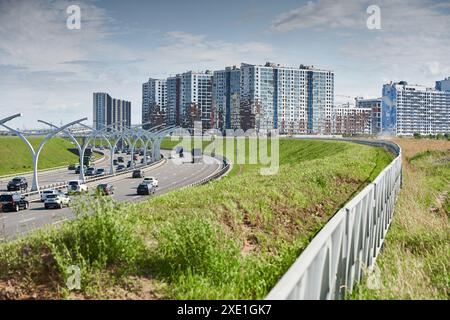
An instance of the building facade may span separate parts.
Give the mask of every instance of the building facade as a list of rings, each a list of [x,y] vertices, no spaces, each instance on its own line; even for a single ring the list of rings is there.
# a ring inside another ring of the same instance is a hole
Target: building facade
[[[145,129],[147,129],[157,125],[165,125],[165,117],[167,105],[167,80],[154,79],[150,78],[147,82],[143,83],[142,88],[142,124],[150,123],[144,126]]]
[[[340,106],[336,106],[333,111],[333,130],[332,130],[334,134],[350,135],[361,134],[372,134],[372,107],[357,107],[348,103]]]
[[[356,98],[355,102],[357,108],[368,108],[372,110],[371,119],[371,124],[372,130],[371,134],[380,134],[381,132],[381,98],[369,99],[360,98]]]
[[[180,89],[181,97],[181,126],[192,127],[195,121],[201,121],[203,130],[211,128],[212,120],[212,91],[213,73],[209,71],[199,72],[188,71],[181,75],[181,91]]]
[[[450,92],[450,77],[448,77],[443,80],[436,81],[436,84],[435,89],[439,91],[443,91]]]
[[[150,117],[152,106],[159,103],[164,106],[163,100],[165,96],[165,124],[190,127],[194,121],[201,121],[204,129],[214,128],[219,130],[232,129],[253,129],[265,131],[278,128],[281,134],[331,134],[333,130],[332,118],[334,105],[334,71],[316,69],[311,66],[287,67],[270,63],[259,65],[242,63],[239,69],[235,66],[216,71],[196,72],[190,71],[165,79],[165,91],[157,89],[162,87],[164,80],[149,79],[149,82],[143,84],[143,119],[151,121]]]
[[[385,134],[402,135],[412,135],[416,133],[424,135],[433,135],[446,133],[450,133],[450,91],[440,90],[446,87],[447,82],[445,80],[434,88],[428,88],[424,86],[416,85],[409,85],[404,81],[384,85],[382,93],[382,131]]]
[[[332,130],[332,112],[334,104],[334,72],[316,69],[312,67],[302,65],[298,68],[285,67],[267,62],[264,66],[260,65],[241,64],[241,88],[240,92],[241,106],[241,114],[250,111],[255,119],[246,119],[255,123],[255,129],[260,130],[278,129],[281,134],[299,134],[303,133],[322,134],[330,134]],[[248,123],[241,119],[241,126],[246,129]]]
[[[93,93],[93,126],[96,130],[100,130],[108,126],[110,126],[115,129],[120,130],[131,127],[131,102],[119,99],[111,98],[110,94],[104,93],[99,92],[97,93]]]
[[[240,99],[240,77],[241,73],[239,68],[235,66],[225,68],[225,70],[214,71],[213,76],[212,111],[213,127],[220,130],[229,129],[236,129],[240,127],[240,117],[239,113]]]

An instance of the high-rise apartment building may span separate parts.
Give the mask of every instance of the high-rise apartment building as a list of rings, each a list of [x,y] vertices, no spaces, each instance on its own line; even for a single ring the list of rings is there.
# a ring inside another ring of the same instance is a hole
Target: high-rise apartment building
[[[213,127],[220,130],[227,129],[235,129],[240,127],[240,73],[240,69],[235,66],[225,68],[225,70],[214,71],[213,77],[212,98]]]
[[[181,126],[182,121],[181,116],[181,99],[182,95],[181,93],[182,89],[181,84],[181,74],[176,76],[167,78],[166,85],[167,98],[166,107],[166,124],[169,126],[178,125],[176,126]]]
[[[436,84],[435,89],[439,91],[445,91],[450,92],[450,77],[448,77],[443,80],[436,81]]]
[[[181,105],[180,103],[181,122],[183,126],[191,127],[195,121],[201,121],[203,129],[207,129],[211,128],[212,118],[211,119],[212,99],[212,85],[213,75],[211,71],[199,72],[188,71],[181,75]]]
[[[358,134],[372,134],[372,107],[357,107],[349,103],[334,107],[332,116],[333,120],[333,128],[332,132],[335,134],[345,134],[349,135]]]
[[[332,130],[332,111],[334,104],[334,72],[316,69],[312,67],[302,65],[298,68],[285,67],[267,62],[264,66],[260,65],[241,64],[241,73],[240,108],[243,114],[248,108],[255,119],[241,119],[241,125],[244,130],[248,129],[253,120],[256,129],[261,130],[279,129],[280,133],[310,133],[329,134]]]
[[[211,124],[214,122],[212,116],[212,97],[213,75],[211,71],[201,72],[197,72],[190,71],[167,78],[167,88],[166,121],[167,125],[176,125],[186,127],[191,127],[195,121],[201,121],[204,129],[211,128]]]
[[[359,97],[355,99],[356,103],[356,107],[359,108],[369,108],[372,110],[371,119],[372,134],[379,134],[381,131],[381,98],[369,99],[359,98]]]
[[[143,83],[142,88],[142,124],[149,124],[144,126],[144,130],[158,125],[164,125],[167,105],[167,80],[154,79],[150,78],[147,82]]]
[[[115,129],[120,130],[131,127],[131,102],[119,99],[111,98],[109,94],[105,93],[97,92],[99,93],[93,93],[93,125],[96,130],[99,130],[109,126]]]
[[[441,90],[446,88],[447,83],[444,79],[436,89],[418,85],[409,85],[404,81],[396,83],[384,84],[382,92],[382,117],[381,121],[382,127],[382,132],[386,134],[403,135],[411,135],[418,133],[423,135],[445,133],[450,133],[450,91]]]
[[[204,129],[215,128],[222,130],[227,129],[249,129],[264,130],[277,129],[284,134],[295,133],[330,134],[332,130],[332,112],[334,104],[334,72],[327,70],[320,70],[310,66],[301,65],[297,68],[280,66],[269,62],[264,65],[257,65],[242,63],[240,69],[235,66],[216,71],[196,72],[191,71],[168,78],[165,82],[165,124],[191,127],[194,121],[201,121]],[[157,83],[165,81],[150,79],[143,87],[143,115],[149,113],[149,105],[157,103],[158,97],[156,93]]]

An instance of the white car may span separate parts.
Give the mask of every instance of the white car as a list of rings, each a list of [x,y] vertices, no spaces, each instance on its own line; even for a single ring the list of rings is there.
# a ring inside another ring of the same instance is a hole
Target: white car
[[[79,180],[72,180],[68,182],[68,190],[74,192],[87,192],[88,190],[88,188],[86,184]]]
[[[45,202],[46,199],[48,195],[60,194],[59,193],[59,191],[54,189],[49,189],[51,190],[44,190],[41,194],[41,202]]]
[[[144,177],[143,183],[151,184],[155,187],[158,187],[159,183],[157,179],[154,177],[146,177],[145,179]]]
[[[67,195],[63,193],[59,193],[57,194],[52,194],[48,195],[44,203],[44,205],[46,209],[54,208],[58,208],[60,209],[64,207],[62,206],[66,206],[69,207],[70,205],[70,197]]]

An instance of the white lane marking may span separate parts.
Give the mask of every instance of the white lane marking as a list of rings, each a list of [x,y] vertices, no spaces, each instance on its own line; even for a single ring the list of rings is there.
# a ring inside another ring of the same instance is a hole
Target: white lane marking
[[[52,223],[54,225],[64,222],[70,220],[66,218],[65,218],[63,219],[62,219]]]
[[[174,182],[170,183],[173,185],[177,183],[176,181]]]
[[[26,219],[20,221],[19,223],[24,223],[35,220],[35,217]]]

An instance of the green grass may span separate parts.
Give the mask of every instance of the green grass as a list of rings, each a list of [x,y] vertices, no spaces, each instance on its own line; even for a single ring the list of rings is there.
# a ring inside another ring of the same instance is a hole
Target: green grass
[[[28,172],[33,170],[32,159],[31,153],[25,143],[19,137],[0,137],[0,175],[7,175],[17,173]],[[40,154],[38,166],[39,169],[47,169],[79,162],[78,156],[67,149],[76,148],[70,141],[57,137],[56,138],[50,139],[44,146]],[[30,137],[29,139],[35,151],[44,137]]]
[[[95,215],[84,215],[77,221],[66,223],[62,230],[46,231],[0,247],[0,282],[11,278],[19,282],[17,286],[33,292],[36,287],[45,283],[50,297],[74,297],[64,287],[67,267],[72,264],[81,266],[83,280],[80,294],[86,297],[125,297],[117,293],[125,291],[145,297],[143,284],[152,282],[152,290],[158,298],[179,299],[260,299],[264,297],[333,214],[359,190],[363,188],[393,158],[385,150],[343,142],[280,140],[280,165],[278,174],[269,176],[260,175],[261,165],[234,165],[239,170],[222,179],[197,187],[175,191],[138,204],[117,204],[98,199],[80,208],[80,212],[94,211]],[[23,250],[29,246],[33,248],[28,255],[23,256]]]
[[[367,285],[365,280],[357,286],[355,290],[349,298],[355,299],[450,299],[450,226],[449,222],[450,212],[450,152],[429,150],[415,154],[408,158],[404,166],[403,187],[397,202],[392,224],[386,238],[383,250],[377,260],[377,266],[380,272],[379,285],[375,288]]]

